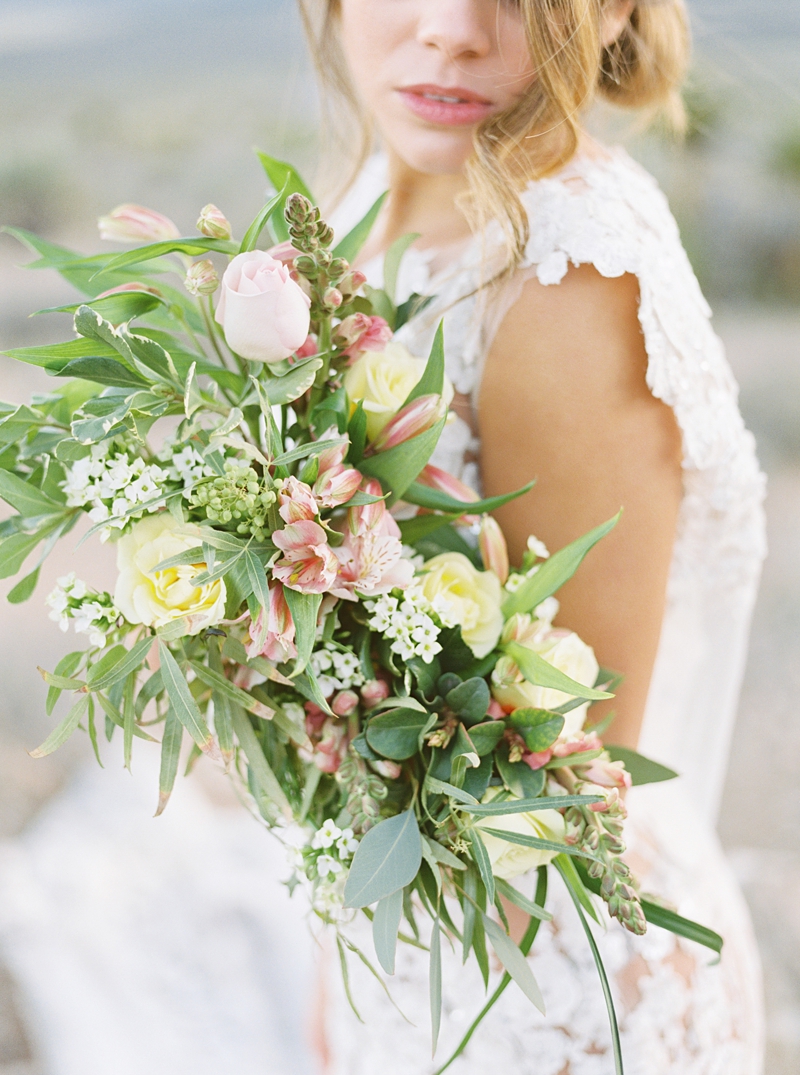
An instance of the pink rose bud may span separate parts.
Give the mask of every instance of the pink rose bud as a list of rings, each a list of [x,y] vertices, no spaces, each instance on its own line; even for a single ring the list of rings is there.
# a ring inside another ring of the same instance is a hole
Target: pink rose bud
[[[377,452],[388,450],[415,437],[431,428],[443,415],[445,408],[441,395],[431,394],[417,398],[397,413],[380,432],[372,444],[373,450]]]
[[[184,282],[187,291],[195,297],[214,294],[219,285],[219,278],[211,260],[202,260],[191,265],[188,271]]]
[[[196,227],[205,236],[216,239],[227,240],[231,238],[232,233],[231,224],[220,210],[214,204],[208,204],[202,209]]]
[[[367,707],[373,707],[389,697],[390,691],[389,685],[384,680],[374,679],[364,684],[361,688],[361,696],[364,703]]]
[[[98,223],[101,239],[115,242],[130,243],[149,243],[180,238],[180,232],[175,224],[168,218],[148,208],[133,204],[124,204],[114,209],[107,215],[99,218]]]
[[[223,329],[226,340],[233,351],[247,360],[270,364],[282,361],[295,352],[307,340],[310,323],[310,301],[300,286],[292,280],[287,268],[267,253],[257,250],[234,256],[222,278],[222,290],[215,317]]]
[[[482,518],[479,540],[479,546],[484,567],[488,571],[493,571],[504,585],[508,579],[509,573],[509,558],[507,544],[501,528],[493,517],[487,515]]]
[[[334,713],[340,717],[347,717],[356,709],[359,703],[359,699],[357,694],[350,690],[339,691],[334,698],[331,707]]]

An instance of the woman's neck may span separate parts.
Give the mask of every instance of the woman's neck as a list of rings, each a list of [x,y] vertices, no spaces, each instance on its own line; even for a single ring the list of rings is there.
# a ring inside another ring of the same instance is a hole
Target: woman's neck
[[[415,171],[393,153],[388,151],[389,195],[377,224],[358,260],[363,263],[383,252],[397,239],[410,233],[419,233],[418,248],[446,252],[464,244],[471,236],[469,224],[457,204],[458,197],[469,188],[464,174],[429,175]]]

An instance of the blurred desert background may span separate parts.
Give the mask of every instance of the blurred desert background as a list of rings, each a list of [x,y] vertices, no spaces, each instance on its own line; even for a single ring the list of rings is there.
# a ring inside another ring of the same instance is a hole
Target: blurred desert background
[[[721,820],[721,834],[752,908],[764,962],[768,1007],[768,1075],[796,1075],[800,1067],[800,733],[796,707],[800,691],[800,46],[800,4],[795,0],[689,0],[695,22],[696,58],[688,96],[692,128],[681,146],[658,134],[627,133],[631,151],[657,174],[671,198],[688,249],[709,298],[741,388],[742,409],[759,442],[761,460],[769,476],[770,553],[758,606]],[[291,159],[312,176],[316,162],[316,102],[293,4],[282,0],[52,0],[0,0],[0,223],[24,227],[87,253],[100,249],[94,218],[121,202],[132,201],[158,208],[191,234],[200,206],[218,203],[241,234],[263,201],[265,182],[251,147]],[[0,862],[46,818],[50,802],[91,762],[89,743],[77,736],[55,756],[35,763],[27,754],[49,731],[38,664],[52,668],[71,644],[47,618],[44,599],[57,577],[72,569],[102,588],[113,577],[110,550],[85,545],[74,554],[70,539],[48,560],[34,598],[21,608],[0,604]],[[53,274],[20,270],[30,256],[10,236],[0,234],[0,349],[63,339],[69,327],[60,314],[29,318],[30,311],[72,300],[72,290]],[[0,1075],[51,1075],[37,1048],[37,1029],[24,993],[0,956]],[[49,384],[43,373],[0,358],[0,398],[18,403]]]

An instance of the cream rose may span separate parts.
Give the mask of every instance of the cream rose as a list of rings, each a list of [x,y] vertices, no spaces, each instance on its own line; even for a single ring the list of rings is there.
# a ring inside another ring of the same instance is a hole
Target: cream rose
[[[232,350],[246,359],[270,364],[282,361],[298,350],[307,339],[310,322],[310,301],[300,286],[292,279],[288,268],[264,251],[257,250],[234,256],[223,275],[221,295],[215,315]]]
[[[503,618],[501,609],[502,589],[498,577],[491,571],[478,571],[464,554],[458,553],[443,553],[425,563],[425,573],[420,580],[423,593],[445,624],[449,626],[460,626],[464,640],[478,659],[485,656],[497,645],[503,626]]]
[[[344,381],[344,387],[352,404],[362,402],[367,418],[367,435],[370,441],[374,440],[396,413],[400,410],[408,395],[421,378],[426,366],[426,360],[414,356],[401,344],[390,341],[382,352],[365,351],[347,372]],[[445,405],[449,407],[455,393],[452,385],[446,377],[442,395]]]
[[[557,669],[582,685],[593,686],[600,670],[593,649],[572,632],[535,621],[531,623],[528,617],[516,617],[523,624],[509,634],[515,641],[538,654]],[[527,682],[510,658],[502,658],[492,675],[492,692],[495,699],[507,710],[523,707],[554,709],[570,700],[570,696],[557,690],[535,686]],[[583,728],[588,708],[588,702],[565,715],[564,735],[573,735]]]
[[[161,628],[176,620],[187,620],[187,633],[193,635],[220,622],[224,617],[226,594],[225,583],[220,580],[198,587],[194,585],[193,579],[206,568],[204,563],[179,566],[153,573],[152,569],[160,563],[200,544],[202,533],[198,526],[181,524],[166,512],[144,518],[117,542],[117,563],[119,572],[114,598],[115,603],[129,623]]]
[[[549,864],[559,852],[524,846],[510,843],[481,830],[481,837],[486,847],[494,874],[501,879],[510,880],[540,866]],[[491,829],[553,841],[564,842],[565,825],[563,816],[556,810],[549,810],[494,816],[482,819],[475,824],[480,830]],[[491,802],[498,793],[496,789],[491,789],[482,801]]]

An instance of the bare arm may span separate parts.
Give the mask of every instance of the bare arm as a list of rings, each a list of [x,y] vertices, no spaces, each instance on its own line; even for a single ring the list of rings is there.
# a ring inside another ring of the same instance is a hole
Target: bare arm
[[[646,355],[637,314],[638,284],[633,276],[605,280],[590,265],[571,270],[560,286],[544,287],[532,279],[504,320],[488,358],[479,401],[478,423],[482,444],[482,475],[487,496],[509,491],[536,476],[535,490],[498,512],[515,563],[520,560],[530,533],[539,537],[554,551],[615,514],[622,505],[625,512],[616,530],[592,550],[575,577],[559,594],[562,609],[558,620],[594,647],[600,663],[626,675],[612,706],[617,714],[609,740],[636,747],[663,616],[666,585],[682,491],[680,437],[672,410],[652,396],[645,383]]]

